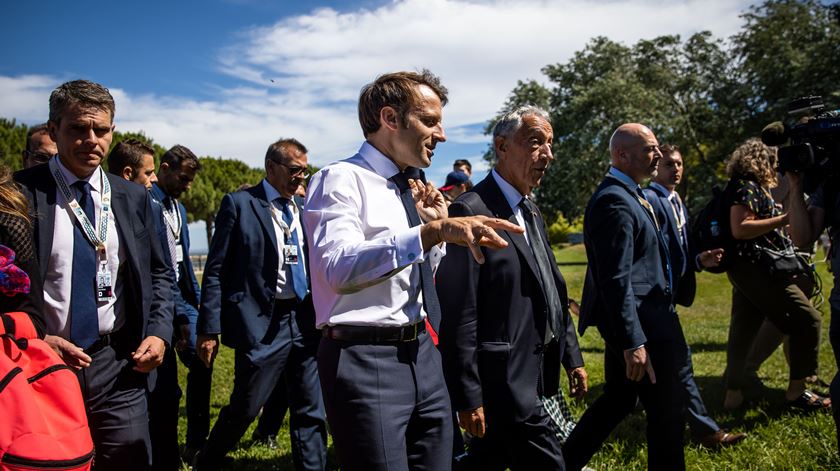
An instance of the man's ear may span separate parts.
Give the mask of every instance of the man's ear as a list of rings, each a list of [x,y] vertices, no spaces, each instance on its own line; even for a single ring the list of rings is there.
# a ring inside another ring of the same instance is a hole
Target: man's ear
[[[167,171],[170,169],[170,165],[169,164],[165,162],[161,162],[159,165],[159,168],[157,172],[159,174]]]
[[[504,154],[506,153],[507,149],[507,142],[504,136],[496,136],[494,139],[494,150],[496,154],[497,158],[501,159]]]
[[[57,134],[59,125],[52,120],[47,121],[47,130],[50,137],[52,141],[57,143]]]
[[[380,120],[381,126],[386,127],[391,130],[398,130],[400,122],[400,118],[398,112],[393,107],[389,106],[384,106],[380,111]]]
[[[134,173],[133,169],[129,166],[125,166],[122,171],[122,175],[124,179],[129,181],[133,181],[134,177]]]

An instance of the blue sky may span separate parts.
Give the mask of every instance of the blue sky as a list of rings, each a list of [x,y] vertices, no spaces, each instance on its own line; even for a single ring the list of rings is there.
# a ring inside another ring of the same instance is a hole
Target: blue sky
[[[487,172],[480,159],[490,139],[483,135],[483,125],[500,109],[517,80],[542,79],[541,66],[565,61],[597,34],[627,43],[664,34],[688,35],[705,29],[724,39],[742,25],[738,15],[750,2],[721,0],[656,1],[652,0],[570,1],[521,0],[279,1],[233,0],[123,2],[43,0],[39,2],[7,2],[0,23],[0,42],[3,48],[0,64],[0,116],[29,124],[46,121],[48,92],[64,81],[83,77],[109,86],[117,101],[116,126],[121,131],[143,131],[163,146],[186,145],[198,154],[238,158],[258,168],[268,144],[280,137],[298,137],[310,150],[310,161],[319,166],[352,155],[363,140],[354,109],[359,88],[383,72],[427,67],[439,75],[450,90],[450,104],[443,110],[448,142],[439,145],[427,175],[440,186],[455,159],[468,158],[478,170],[478,180]],[[195,233],[195,249],[204,249],[203,227]]]

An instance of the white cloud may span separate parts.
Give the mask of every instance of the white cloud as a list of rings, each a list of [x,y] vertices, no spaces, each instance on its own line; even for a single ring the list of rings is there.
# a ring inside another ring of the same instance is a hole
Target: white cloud
[[[668,34],[688,35],[706,28],[723,39],[742,25],[738,15],[749,2],[721,0],[694,0],[667,2],[643,0],[602,2],[580,0],[555,2],[534,0],[504,1],[400,0],[374,9],[340,13],[331,9],[318,9],[308,14],[284,18],[268,25],[243,31],[239,40],[218,53],[219,71],[240,80],[234,87],[221,88],[212,101],[153,93],[128,95],[115,84],[109,84],[117,101],[116,125],[123,131],[144,131],[165,147],[181,142],[202,155],[219,155],[238,158],[258,167],[268,143],[279,136],[295,136],[309,147],[312,161],[318,166],[353,153],[363,138],[356,117],[355,103],[360,87],[379,74],[392,70],[428,68],[440,75],[450,92],[450,102],[443,114],[450,141],[481,146],[472,152],[480,154],[487,139],[476,131],[476,125],[485,122],[498,111],[518,79],[541,79],[540,67],[564,61],[596,35],[603,35],[630,45],[639,39]],[[46,97],[63,77],[21,75],[0,77],[0,115],[30,122],[46,119]]]

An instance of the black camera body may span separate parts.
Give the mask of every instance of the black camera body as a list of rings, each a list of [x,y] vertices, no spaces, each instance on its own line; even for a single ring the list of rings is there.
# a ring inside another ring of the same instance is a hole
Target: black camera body
[[[762,132],[762,141],[768,145],[779,146],[777,170],[781,173],[794,172],[805,174],[805,191],[810,193],[826,178],[840,177],[840,111],[823,111],[824,107],[821,97],[811,96],[795,100],[788,105],[788,115],[798,118],[796,124],[790,125],[778,122],[766,126]]]

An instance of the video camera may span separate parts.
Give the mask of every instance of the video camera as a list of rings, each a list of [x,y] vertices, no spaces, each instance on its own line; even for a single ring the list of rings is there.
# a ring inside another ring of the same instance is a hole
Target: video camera
[[[762,130],[761,139],[767,146],[778,146],[778,171],[783,174],[790,171],[803,173],[805,177],[805,191],[809,193],[815,189],[820,182],[827,178],[840,177],[840,110],[824,111],[823,97],[809,96],[792,101],[788,106],[788,115],[797,120],[792,126],[782,122],[775,122],[768,125]]]

